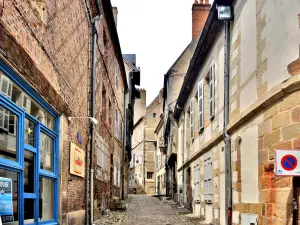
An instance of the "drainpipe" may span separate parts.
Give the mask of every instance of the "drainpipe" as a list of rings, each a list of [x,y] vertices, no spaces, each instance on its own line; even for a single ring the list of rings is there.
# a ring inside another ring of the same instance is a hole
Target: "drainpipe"
[[[92,60],[92,67],[90,79],[90,117],[94,118],[95,116],[95,87],[96,59],[96,51],[97,33],[95,27],[95,20],[93,20],[92,23],[92,46],[91,50],[92,50],[91,54]],[[90,224],[92,225],[93,224],[94,212],[93,204],[94,198],[94,125],[90,120],[90,173]]]
[[[125,193],[124,187],[125,181],[125,173],[124,175],[125,169],[125,159],[126,143],[126,138],[130,138],[128,137],[126,137],[126,125],[127,121],[126,106],[126,95],[128,92],[128,90],[124,90],[123,94],[124,112],[123,132],[123,136],[122,140],[123,146],[122,163],[121,171],[122,177],[122,181],[121,179],[122,185],[121,183],[122,189],[122,200],[124,200],[125,196],[124,197]]]
[[[184,152],[185,136],[185,112],[183,112],[183,132],[182,136],[183,134],[182,143],[182,167],[184,164]],[[184,166],[182,169],[182,192],[183,202],[182,202],[184,206]]]
[[[229,225],[231,224],[232,212],[232,181],[231,158],[231,139],[229,134],[228,133],[227,126],[229,122],[229,86],[230,76],[229,72],[230,62],[230,21],[226,19],[225,24],[225,35],[224,58],[225,60],[224,65],[224,118],[224,122],[223,133],[225,144],[225,181],[226,179],[225,188],[226,192],[225,193],[226,204],[225,202],[226,215],[225,217],[226,219],[226,224]]]
[[[142,164],[143,168],[143,180],[144,192],[146,195],[146,186],[145,188],[146,180],[145,182],[146,177],[144,176],[146,176],[145,169],[146,171],[145,158],[146,158],[145,155],[145,151],[146,145],[145,147],[146,131],[146,123],[143,118],[144,129],[143,134],[143,166]]]

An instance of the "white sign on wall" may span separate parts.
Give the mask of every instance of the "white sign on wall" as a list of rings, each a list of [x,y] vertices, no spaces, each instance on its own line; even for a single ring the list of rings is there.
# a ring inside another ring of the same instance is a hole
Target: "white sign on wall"
[[[300,176],[300,150],[275,150],[275,164],[274,173],[279,176]]]

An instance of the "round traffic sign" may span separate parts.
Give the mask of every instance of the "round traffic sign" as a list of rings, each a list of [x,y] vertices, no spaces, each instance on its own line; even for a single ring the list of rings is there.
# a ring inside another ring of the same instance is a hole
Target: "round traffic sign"
[[[281,160],[281,164],[282,168],[288,171],[290,171],[294,170],[297,166],[298,163],[296,157],[292,155],[287,155],[283,156]]]

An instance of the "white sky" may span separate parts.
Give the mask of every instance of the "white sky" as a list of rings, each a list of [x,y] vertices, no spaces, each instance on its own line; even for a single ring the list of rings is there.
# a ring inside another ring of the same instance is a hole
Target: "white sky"
[[[192,36],[191,25],[192,25],[191,10],[194,0],[112,0],[112,6],[118,7],[118,22],[117,26],[122,52],[124,54],[136,54],[137,64],[141,69],[141,87],[147,89],[147,106],[156,97],[163,85],[163,77],[191,40]]]

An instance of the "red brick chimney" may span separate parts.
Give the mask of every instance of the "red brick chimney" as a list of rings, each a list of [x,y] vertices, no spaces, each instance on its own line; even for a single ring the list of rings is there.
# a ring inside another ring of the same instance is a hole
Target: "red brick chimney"
[[[197,37],[204,27],[206,20],[210,10],[211,6],[209,3],[209,0],[194,0],[194,3],[192,7],[192,38],[193,40],[196,36]]]

